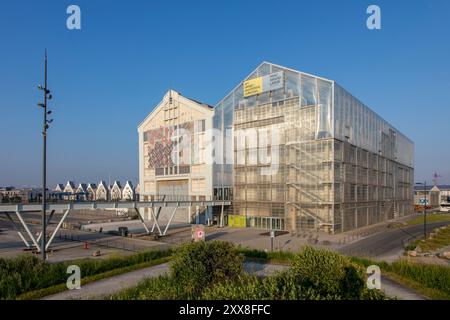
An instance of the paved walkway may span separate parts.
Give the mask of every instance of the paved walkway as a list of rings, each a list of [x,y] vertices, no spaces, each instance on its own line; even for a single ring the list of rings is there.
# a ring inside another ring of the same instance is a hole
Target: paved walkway
[[[427,298],[417,293],[413,290],[409,288],[405,287],[394,281],[385,277],[381,277],[381,289],[384,293],[390,297],[395,297],[401,300],[427,300]]]
[[[130,288],[135,286],[146,278],[153,277],[157,277],[165,274],[168,270],[168,263],[165,263],[153,266],[119,275],[93,282],[83,286],[80,290],[69,290],[49,296],[43,298],[43,300],[51,300],[96,299],[113,294],[124,289]]]
[[[80,290],[69,290],[42,298],[46,300],[99,299],[106,296],[116,293],[124,289],[130,288],[135,286],[146,278],[155,277],[166,274],[169,269],[169,263],[164,263],[159,265],[153,266],[108,278],[84,285]],[[404,300],[425,300],[426,298],[418,294],[414,291],[382,276],[381,283],[381,289],[389,296]],[[264,264],[253,262],[244,262],[244,271],[255,274],[258,276],[269,276],[280,271],[286,270],[289,267],[285,265]]]

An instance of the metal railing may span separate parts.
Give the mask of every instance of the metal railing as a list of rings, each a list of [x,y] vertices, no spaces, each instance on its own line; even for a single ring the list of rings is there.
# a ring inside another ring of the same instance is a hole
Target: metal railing
[[[115,202],[119,203],[134,202],[184,202],[196,201],[194,202],[203,201],[229,201],[232,199],[220,199],[224,197],[215,196],[207,195],[209,196],[176,195],[144,195],[137,199],[114,199],[108,198],[107,200],[103,199],[90,199],[81,197],[76,199],[58,198],[47,198],[46,203],[49,204],[61,204],[84,203],[108,203]],[[43,200],[39,199],[35,199],[19,200],[11,201],[8,199],[2,199],[0,205],[3,204],[7,205],[14,204],[41,204]],[[77,195],[69,195],[66,197],[74,197]]]

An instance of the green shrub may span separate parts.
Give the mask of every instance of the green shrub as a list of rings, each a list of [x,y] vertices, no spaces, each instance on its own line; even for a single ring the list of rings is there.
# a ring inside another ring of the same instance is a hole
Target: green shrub
[[[404,248],[406,251],[410,251],[415,250],[415,249],[417,246],[418,245],[414,242],[406,244]]]
[[[243,255],[246,258],[261,260],[273,261],[278,262],[289,262],[295,255],[295,254],[291,252],[281,251],[267,252],[259,250],[253,249],[246,248],[242,249],[238,249],[238,252]]]
[[[376,300],[387,298],[378,290],[369,290],[365,288],[366,277],[363,268],[353,263],[350,259],[326,250],[318,250],[308,247],[293,257],[292,268],[288,271],[278,273],[272,276],[262,278],[244,273],[242,269],[242,258],[238,253],[263,259],[270,259],[268,253],[262,253],[255,250],[236,250],[232,244],[223,242],[200,242],[181,246],[176,253],[168,276],[150,279],[146,280],[134,288],[125,290],[109,298],[114,299],[197,299],[220,300],[320,300],[355,299],[365,299]]]
[[[292,262],[292,271],[298,282],[302,287],[311,288],[321,296],[326,297],[338,297],[344,299],[359,299],[365,286],[365,274],[363,269],[359,266],[351,262],[350,259],[337,253],[322,249],[315,249],[306,245],[294,258]]]
[[[296,299],[299,292],[298,284],[289,277],[287,273],[281,274],[261,279],[253,275],[243,275],[233,281],[229,280],[206,289],[203,294],[202,298],[209,300],[258,300],[269,299],[274,300],[279,299],[281,300]]]
[[[174,259],[171,265],[170,274],[177,283],[184,288],[186,294],[186,298],[194,298],[200,295],[202,290],[206,287],[223,281],[236,279],[243,273],[242,258],[237,252],[233,244],[226,242],[213,241],[209,242],[199,242],[182,245],[175,254]]]
[[[179,286],[174,279],[168,276],[160,276],[155,278],[149,278],[145,280],[135,287],[130,289],[126,289],[119,293],[111,296],[110,295],[109,299],[116,300],[173,300],[182,299],[185,295],[183,291],[183,287]]]
[[[339,299],[339,296],[329,294],[324,296],[319,293],[313,288],[302,288],[293,274],[289,272],[284,272],[265,278],[260,278],[250,275],[245,275],[234,281],[227,281],[206,289],[203,294],[202,299],[213,300],[302,300],[332,300]]]
[[[40,261],[37,257],[24,255],[13,259],[0,259],[0,299],[13,299],[18,294],[28,289],[38,285],[41,281],[40,277],[49,271],[49,265]]]

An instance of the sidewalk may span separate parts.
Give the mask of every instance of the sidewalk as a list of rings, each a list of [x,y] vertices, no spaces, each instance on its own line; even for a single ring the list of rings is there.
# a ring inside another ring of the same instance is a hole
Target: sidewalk
[[[79,290],[69,290],[49,296],[43,298],[43,300],[75,300],[79,299],[81,300],[98,299],[135,286],[146,278],[157,277],[165,274],[168,270],[168,263],[165,263],[153,266],[119,275],[104,279],[85,285]]]

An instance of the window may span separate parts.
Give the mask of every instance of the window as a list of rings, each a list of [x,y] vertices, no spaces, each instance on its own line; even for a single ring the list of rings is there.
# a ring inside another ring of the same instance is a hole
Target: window
[[[312,106],[317,104],[317,93],[316,82],[314,78],[306,76],[302,76],[301,81],[302,93],[301,102],[301,106]]]
[[[285,71],[286,77],[286,98],[291,98],[299,96],[300,88],[300,78],[298,74],[293,72]]]

